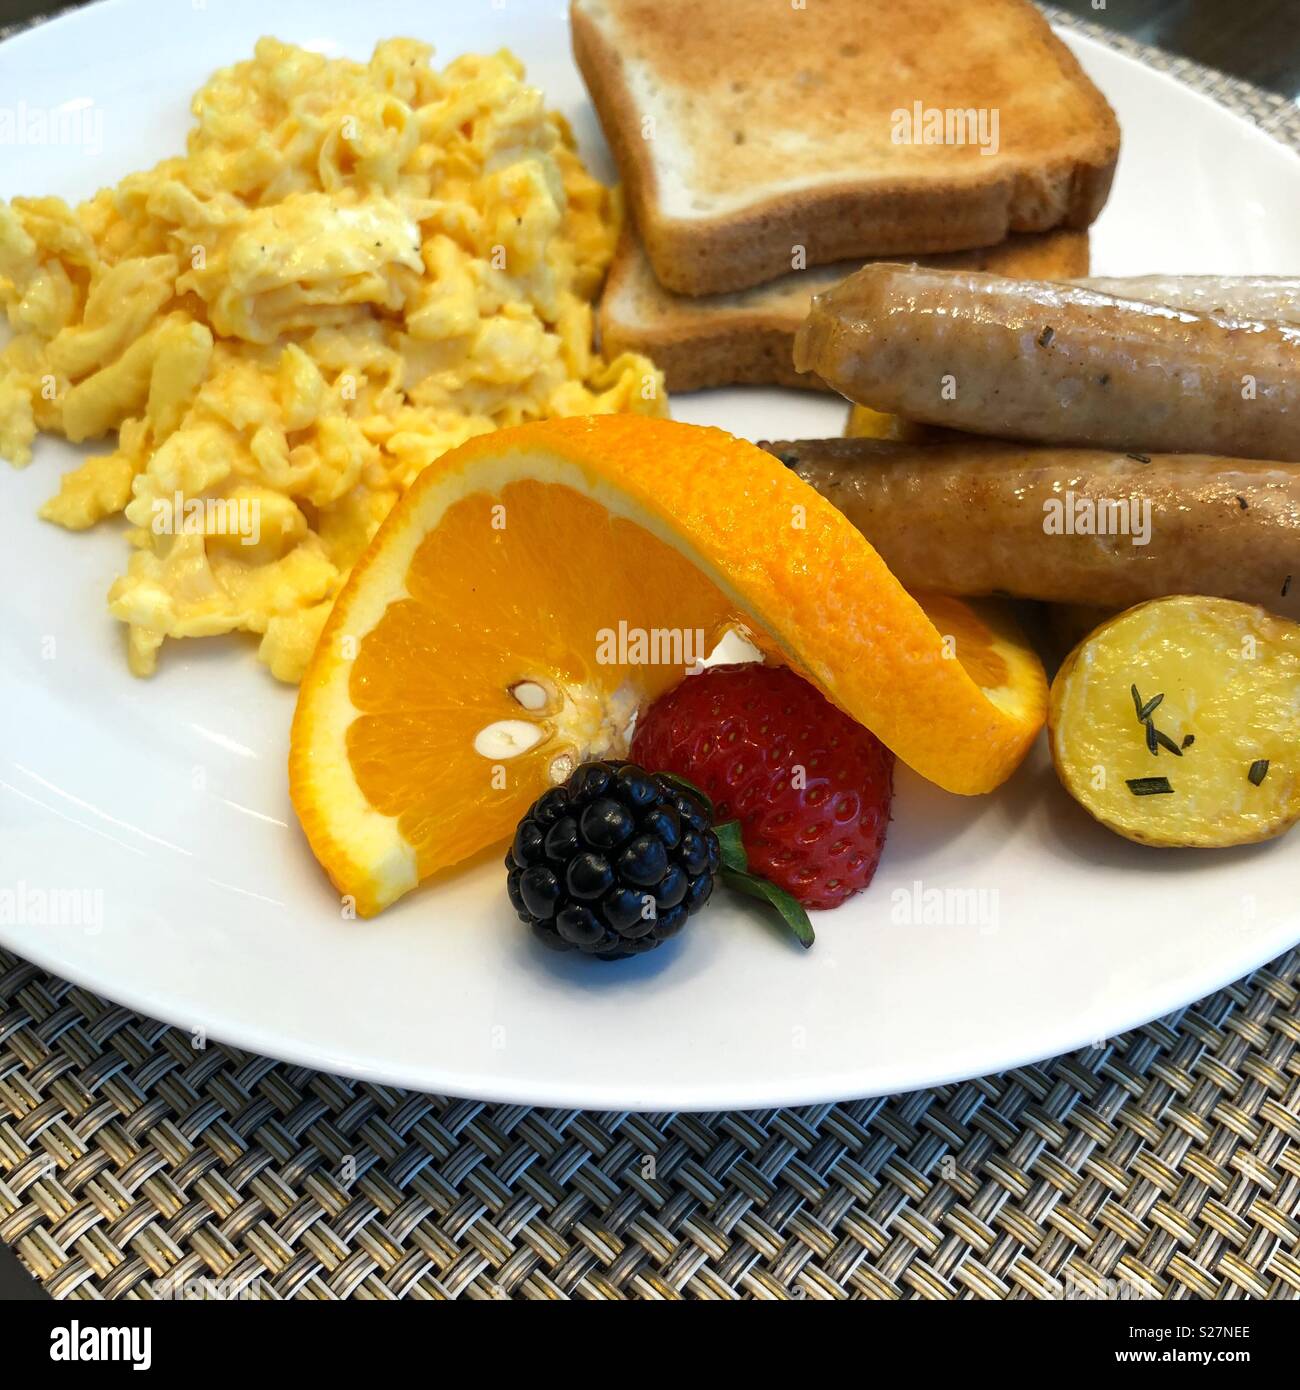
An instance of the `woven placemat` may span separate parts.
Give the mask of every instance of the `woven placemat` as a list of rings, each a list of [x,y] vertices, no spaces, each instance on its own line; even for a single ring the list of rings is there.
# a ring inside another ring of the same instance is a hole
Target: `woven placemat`
[[[196,1051],[190,1034],[136,1015],[0,950],[0,1237],[57,1298],[934,1298],[1300,1298],[1300,948],[1230,988],[1102,1046],[995,1076],[906,1095],[790,1109],[702,1114],[602,1113],[482,1104],[346,1080],[210,1043]],[[1248,85],[1048,10],[1051,15],[1194,85],[1300,148],[1300,111]]]

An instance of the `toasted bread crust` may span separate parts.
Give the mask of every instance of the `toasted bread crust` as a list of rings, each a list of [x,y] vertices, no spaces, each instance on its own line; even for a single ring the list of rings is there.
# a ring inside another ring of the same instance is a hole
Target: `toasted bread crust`
[[[1027,31],[1026,42],[1042,45],[1045,62],[1056,64],[1057,81],[1075,92],[1085,110],[1085,134],[1062,135],[1060,153],[1043,153],[1031,161],[1003,159],[967,165],[960,173],[918,172],[916,160],[901,156],[902,173],[838,181],[756,195],[746,207],[716,215],[686,218],[665,215],[651,144],[641,136],[642,115],[633,94],[624,59],[603,27],[584,11],[584,0],[572,0],[572,48],[621,174],[654,272],[665,288],[686,295],[712,294],[754,286],[789,272],[793,247],[804,247],[805,265],[819,265],[846,259],[935,253],[995,245],[1014,232],[1042,232],[1058,227],[1085,228],[1097,217],[1108,195],[1118,155],[1120,133],[1112,110],[1047,22],[1026,0],[998,0]]]
[[[774,385],[831,391],[817,375],[796,372],[792,362],[793,337],[806,316],[812,293],[829,288],[828,268],[817,272],[792,272],[773,282],[741,294],[700,297],[677,295],[659,285],[631,226],[626,225],[614,257],[597,314],[603,348],[611,356],[627,350],[648,355],[664,373],[668,390],[682,392],[736,384]],[[996,246],[966,251],[903,258],[939,267],[976,270],[1029,279],[1076,279],[1089,273],[1089,239],[1087,231],[1059,230],[1041,234],[1014,235]],[[845,276],[860,268],[857,261],[841,266]],[[805,290],[801,283],[806,276],[811,281]]]

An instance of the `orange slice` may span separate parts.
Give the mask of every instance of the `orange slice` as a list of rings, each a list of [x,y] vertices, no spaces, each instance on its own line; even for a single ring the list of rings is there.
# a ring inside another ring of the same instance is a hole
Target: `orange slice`
[[[988,792],[1014,770],[1045,720],[1046,684],[1041,667],[1023,643],[954,600],[933,600],[939,624],[898,584],[871,546],[834,507],[770,455],[721,431],[629,415],[548,420],[475,438],[427,467],[388,517],[341,592],[302,683],[291,737],[290,793],[312,848],[339,890],[370,916],[434,873],[509,835],[531,801],[586,756],[620,754],[635,710],[674,683],[730,629],[744,630],[768,654],[795,667],[920,773],[955,793]]]
[[[1020,630],[1007,603],[999,600],[975,600],[928,593],[912,594],[941,636],[944,651],[963,666],[985,697],[1003,715],[1028,727],[1041,728],[1046,719],[1047,685],[1041,661]]]

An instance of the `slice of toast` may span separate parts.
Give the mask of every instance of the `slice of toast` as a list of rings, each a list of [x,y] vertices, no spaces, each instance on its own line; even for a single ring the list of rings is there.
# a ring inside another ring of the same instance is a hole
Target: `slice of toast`
[[[788,272],[800,251],[805,265],[993,245],[1011,233],[1089,226],[1105,203],[1118,153],[1120,131],[1108,104],[1029,0],[718,0],[571,0],[573,50],[618,165],[655,275],[665,287],[679,293],[705,295],[758,285]]]
[[[792,360],[793,336],[807,314],[812,296],[862,267],[861,260],[791,272],[765,285],[731,293],[700,297],[675,294],[660,285],[630,223],[624,227],[599,307],[599,322],[604,350],[610,357],[627,350],[648,355],[664,372],[668,390],[681,392],[731,384],[765,384],[830,389],[814,375],[796,372]],[[1026,279],[1074,279],[1089,273],[1089,239],[1087,231],[1058,230],[1049,233],[1014,235],[996,246],[969,251],[894,258],[942,267],[972,269]]]

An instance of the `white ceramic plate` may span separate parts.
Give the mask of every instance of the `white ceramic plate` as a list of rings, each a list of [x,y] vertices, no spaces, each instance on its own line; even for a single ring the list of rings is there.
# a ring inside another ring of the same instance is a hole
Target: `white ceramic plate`
[[[47,439],[25,473],[0,467],[5,531],[0,551],[0,762],[0,893],[87,889],[103,912],[91,927],[6,921],[0,939],[13,950],[133,1008],[251,1049],[334,1071],[441,1092],[521,1102],[643,1109],[761,1106],[903,1090],[983,1073],[1080,1047],[1157,1016],[1247,973],[1300,938],[1300,864],[1293,843],[1206,854],[1146,851],[1101,831],[1058,788],[1042,748],[1000,794],[976,801],[947,797],[901,769],[886,858],[871,891],[817,922],[818,946],[805,955],[745,908],[714,905],[673,944],[613,967],[534,948],[507,906],[498,856],[364,924],[344,921],[295,824],[286,792],[285,753],[293,700],[237,641],[169,644],[155,680],[133,681],[123,663],[123,630],[107,616],[102,597],[126,554],[112,527],[75,537],[33,516],[77,451]],[[0,195],[55,193],[73,199],[183,146],[189,96],[214,67],[245,57],[264,30],[331,53],[365,57],[376,39],[407,32],[434,42],[441,58],[509,44],[574,126],[598,169],[609,165],[569,53],[565,12],[558,0],[468,0],[455,7],[400,0],[374,5],[213,0],[194,8],[167,0],[108,0],[0,45],[0,102],[45,108],[88,99],[103,116],[102,148],[16,146],[2,149]],[[1093,234],[1096,271],[1297,272],[1293,238],[1300,223],[1300,160],[1204,98],[1095,44],[1070,39],[1119,113],[1125,144],[1112,200]],[[677,399],[677,418],[721,425],[750,438],[837,434],[843,407],[797,393],[736,389]],[[907,921],[916,893],[933,889],[984,892],[980,923]]]

